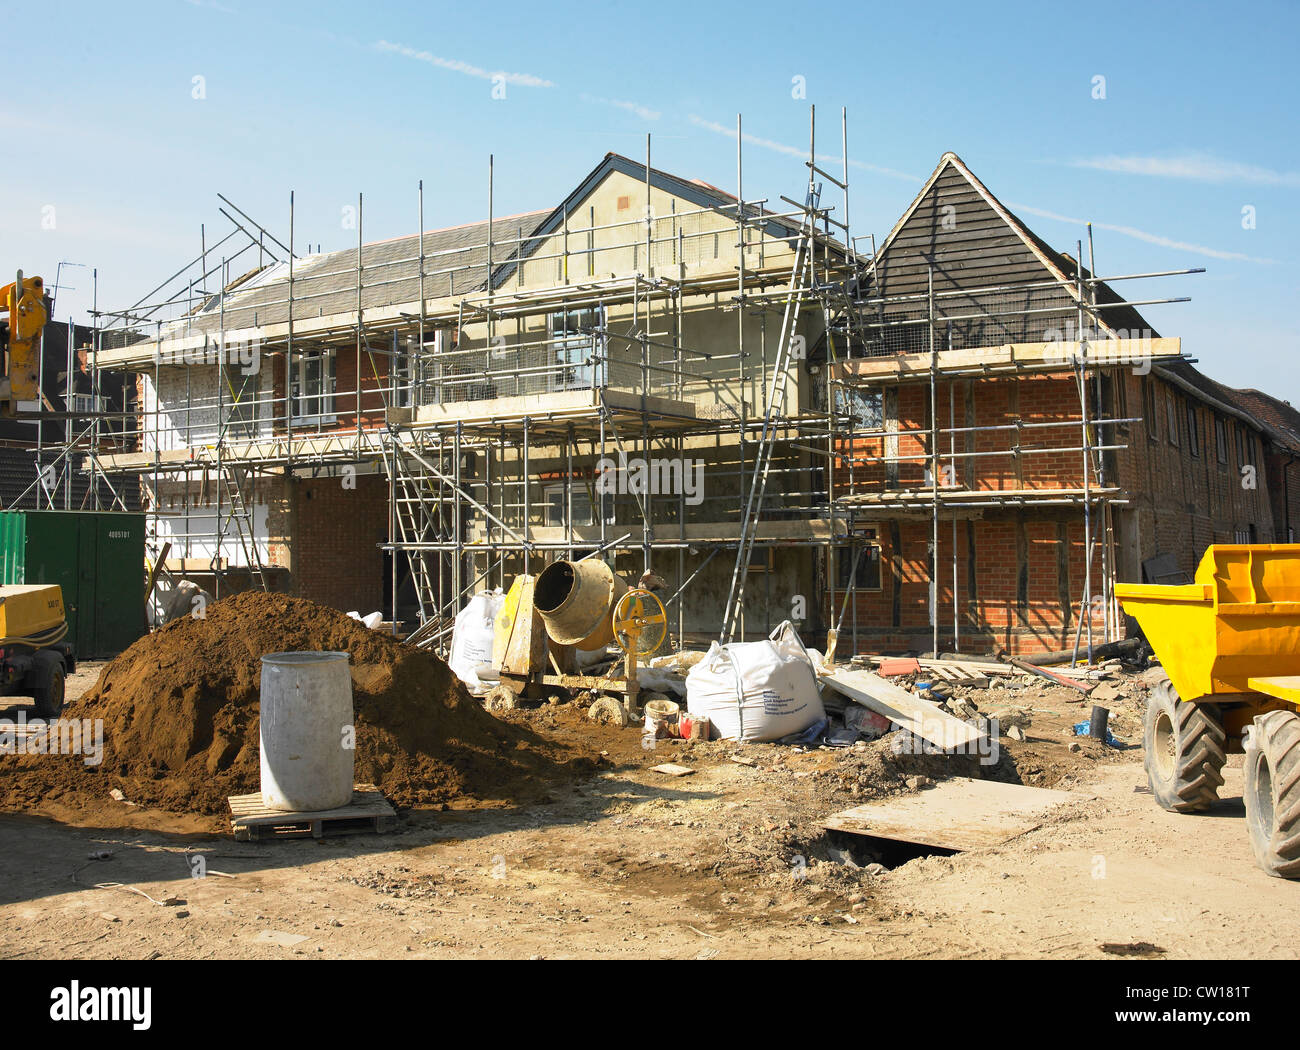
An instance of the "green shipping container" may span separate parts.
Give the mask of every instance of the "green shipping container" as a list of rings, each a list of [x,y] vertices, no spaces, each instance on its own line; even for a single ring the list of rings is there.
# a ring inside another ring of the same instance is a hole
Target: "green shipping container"
[[[78,659],[106,658],[121,652],[145,632],[145,515],[141,513],[45,510],[31,511],[13,510],[0,512],[0,584],[60,584],[69,628],[68,641],[74,645]]]

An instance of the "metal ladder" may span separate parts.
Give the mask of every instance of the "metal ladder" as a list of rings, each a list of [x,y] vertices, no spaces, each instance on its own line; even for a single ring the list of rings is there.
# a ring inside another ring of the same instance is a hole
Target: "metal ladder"
[[[429,556],[439,557],[438,552],[415,549],[414,545],[442,540],[441,513],[432,511],[431,507],[441,507],[442,501],[429,499],[429,491],[438,487],[439,482],[426,468],[420,459],[410,454],[414,450],[411,436],[391,430],[392,440],[383,461],[394,487],[394,512],[399,546],[403,547],[415,587],[421,625],[438,618],[439,596],[436,578],[429,568]]]
[[[805,213],[797,244],[783,313],[779,345],[770,380],[764,419],[742,520],[736,560],[719,640],[722,645],[733,640],[745,599],[745,585],[766,491],[778,426],[785,413],[793,340],[803,302],[813,285],[813,248],[815,243],[817,214],[821,187],[815,187],[810,180],[805,202]]]
[[[217,549],[219,550],[228,525],[233,523],[251,576],[255,579],[261,590],[268,591],[268,587],[257,541],[253,516],[243,493],[243,486],[251,472],[223,462],[219,467],[213,467],[227,499],[229,514],[217,516]],[[214,563],[214,571],[220,571]]]

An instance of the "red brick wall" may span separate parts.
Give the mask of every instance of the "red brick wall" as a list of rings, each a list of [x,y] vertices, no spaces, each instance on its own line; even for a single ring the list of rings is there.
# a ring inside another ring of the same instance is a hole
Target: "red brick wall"
[[[1039,512],[999,512],[992,520],[958,520],[956,540],[956,597],[961,646],[963,652],[986,652],[1001,648],[1014,652],[1036,652],[1071,646],[1080,602],[1084,589],[1084,529],[1080,514]],[[857,592],[845,616],[841,635],[847,652],[856,605],[858,651],[930,650],[933,646],[929,607],[931,524],[919,520],[879,524],[881,552],[881,588],[873,592]],[[941,649],[953,649],[953,531],[951,518],[940,522],[938,541],[938,623]],[[829,595],[830,614],[837,617],[843,592]],[[1101,638],[1103,619],[1099,609],[1092,618],[1095,637]],[[1101,555],[1094,552],[1094,581],[1100,581]],[[972,536],[975,591],[971,594]]]
[[[334,412],[335,422],[323,429],[352,430],[356,428],[357,395],[356,391],[357,359],[355,347],[341,347],[335,354]],[[372,359],[363,349],[361,357],[361,424],[363,429],[384,425],[384,401],[388,395],[387,356],[377,355]],[[284,431],[286,385],[284,356],[281,352],[274,357],[274,393],[277,431]]]
[[[1127,499],[1125,526],[1115,532],[1132,546],[1126,559],[1117,550],[1118,579],[1139,579],[1141,561],[1168,551],[1190,573],[1210,542],[1230,542],[1253,525],[1258,542],[1271,542],[1275,533],[1269,492],[1279,493],[1280,464],[1263,464],[1257,436],[1251,442],[1257,487],[1244,487],[1238,465],[1236,420],[1227,416],[1227,462],[1218,462],[1212,411],[1198,400],[1195,407],[1196,452],[1188,439],[1187,395],[1152,375],[1158,418],[1094,433],[1093,443],[1129,446],[1108,456],[1106,485],[1120,487]],[[956,542],[959,627],[962,651],[1010,650],[1027,652],[1069,647],[1073,642],[1085,577],[1083,511],[1060,507],[973,510],[958,522]],[[931,526],[925,509],[911,519],[876,523],[882,549],[881,590],[856,597],[859,650],[932,649],[929,603]],[[1077,381],[1070,375],[939,382],[936,397],[939,427],[998,426],[1079,422]],[[1045,451],[957,458],[955,474],[957,488],[983,490],[1081,488],[1083,480],[1079,425],[1021,428],[1019,447]],[[899,457],[924,455],[928,451],[930,394],[926,384],[913,384],[887,398],[886,426],[896,426]],[[948,511],[939,525],[938,558],[940,648],[953,647],[953,530]],[[853,490],[860,492],[922,487],[926,460],[899,462],[895,486],[884,463],[858,461],[853,466]],[[1015,430],[988,430],[940,438],[940,456],[948,450],[1004,453],[1017,443]],[[1123,389],[1104,414],[1113,417],[1146,417],[1142,378],[1127,370],[1114,376]],[[886,455],[885,437],[856,438],[850,453],[855,457]],[[1300,530],[1300,465],[1294,465],[1292,500]],[[837,491],[849,492],[848,459],[836,464]],[[1169,439],[1166,394],[1173,391],[1177,442]],[[1101,594],[1102,556],[1098,545],[1092,566],[1094,594]],[[1102,638],[1104,619],[1100,607],[1091,614],[1094,639]],[[836,616],[842,595],[831,595],[826,607]],[[969,582],[974,565],[974,596]]]
[[[1274,542],[1274,515],[1270,499],[1270,477],[1262,456],[1258,432],[1245,428],[1251,452],[1247,460],[1256,466],[1254,489],[1244,485],[1238,461],[1238,442],[1243,430],[1236,418],[1218,412],[1198,399],[1193,404],[1197,438],[1195,455],[1189,440],[1188,395],[1154,374],[1144,377],[1123,371],[1128,416],[1142,418],[1119,435],[1116,443],[1127,442],[1129,447],[1115,456],[1118,480],[1136,517],[1140,560],[1146,560],[1161,552],[1175,554],[1180,568],[1192,573],[1209,543],[1233,542],[1237,532],[1249,533],[1253,525],[1256,542]],[[1215,415],[1225,423],[1226,461],[1219,460],[1215,430]],[[1171,440],[1167,404],[1172,393],[1177,440]],[[1145,391],[1148,385],[1155,395],[1154,419]]]
[[[339,478],[302,479],[296,482],[294,499],[293,558],[293,594],[345,611],[355,610],[365,614],[382,608],[384,563],[382,551],[376,545],[388,541],[387,481],[378,475],[357,476],[355,489],[345,489]]]

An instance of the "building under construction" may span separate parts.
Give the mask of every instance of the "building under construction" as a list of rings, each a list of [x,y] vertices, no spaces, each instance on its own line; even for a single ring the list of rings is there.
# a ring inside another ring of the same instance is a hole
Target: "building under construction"
[[[128,426],[79,430],[62,450],[102,490],[138,498],[149,513],[151,554],[166,574],[194,579],[219,595],[250,587],[284,591],[362,614],[379,608],[423,644],[440,645],[467,596],[559,559],[599,554],[624,576],[659,575],[677,643],[760,636],[787,618],[812,634],[838,627],[839,652],[1025,650],[1092,646],[1125,632],[1112,584],[1188,573],[1211,541],[1289,541],[1300,422],[1288,405],[1257,392],[1230,391],[1200,374],[1182,354],[1179,339],[1156,335],[1137,308],[1176,299],[1117,293],[1132,281],[1194,272],[1095,276],[1091,242],[1055,251],[1006,208],[954,154],[947,154],[881,243],[851,231],[848,152],[841,120],[834,166],[811,152],[792,197],[746,198],[739,126],[735,194],[654,168],[650,160],[607,154],[564,200],[526,215],[495,216],[489,165],[484,222],[426,232],[423,192],[411,203],[417,234],[366,244],[360,198],[355,249],[328,253],[304,251],[290,223],[278,236],[223,198],[231,231],[133,305],[99,313],[87,370],[135,377]]]

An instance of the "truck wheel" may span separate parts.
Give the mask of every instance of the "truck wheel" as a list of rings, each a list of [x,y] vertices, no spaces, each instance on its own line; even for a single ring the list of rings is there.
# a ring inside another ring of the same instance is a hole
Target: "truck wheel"
[[[1300,716],[1293,711],[1269,711],[1255,718],[1245,757],[1245,801],[1247,822],[1253,851],[1258,865],[1269,875],[1282,878],[1300,878]]]
[[[41,718],[58,718],[63,708],[65,699],[65,673],[63,665],[61,660],[50,667],[45,685],[33,691],[35,711]]]
[[[1226,760],[1226,737],[1217,705],[1189,703],[1180,699],[1167,676],[1158,681],[1150,690],[1144,722],[1145,767],[1151,792],[1161,806],[1171,812],[1188,813],[1206,810],[1217,798],[1217,793],[1223,782],[1222,769]]]

